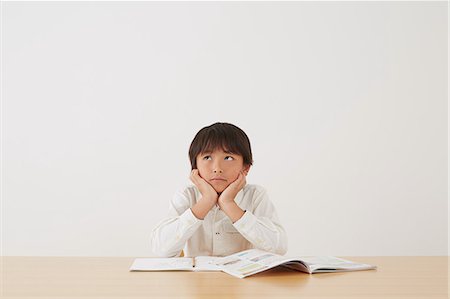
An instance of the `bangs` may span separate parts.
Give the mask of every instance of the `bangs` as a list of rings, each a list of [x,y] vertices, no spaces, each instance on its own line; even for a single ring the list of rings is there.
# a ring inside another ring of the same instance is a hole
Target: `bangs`
[[[206,153],[210,153],[216,150],[222,150],[227,153],[234,154],[241,154],[237,143],[232,137],[225,134],[218,134],[218,132],[210,131],[203,139],[200,144],[199,153],[202,154]]]

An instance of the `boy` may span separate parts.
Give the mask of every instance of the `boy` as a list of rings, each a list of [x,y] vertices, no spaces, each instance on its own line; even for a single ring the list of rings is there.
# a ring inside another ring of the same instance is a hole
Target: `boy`
[[[237,126],[227,123],[215,123],[200,130],[194,138],[190,146],[189,153],[191,165],[191,173],[190,178],[194,185],[176,193],[170,204],[168,216],[155,227],[151,234],[151,249],[154,256],[161,257],[179,257],[184,246],[184,255],[190,257],[210,255],[217,256],[226,256],[246,249],[255,248],[283,255],[287,250],[287,239],[285,231],[279,222],[274,206],[270,201],[264,188],[257,185],[246,184],[246,177],[253,163],[250,142],[246,134]]]

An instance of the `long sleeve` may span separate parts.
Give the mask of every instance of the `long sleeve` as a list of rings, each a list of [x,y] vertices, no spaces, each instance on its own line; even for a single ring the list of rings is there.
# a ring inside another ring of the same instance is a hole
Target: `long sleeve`
[[[182,192],[177,192],[170,203],[167,217],[157,224],[155,228],[152,230],[150,238],[150,245],[152,256],[159,257],[172,257],[179,256],[183,248],[187,241],[202,224],[202,221],[194,216],[190,208],[191,204],[189,197],[189,193],[186,190]]]
[[[248,210],[244,214],[240,219],[232,225],[256,248],[278,254],[283,255],[287,252],[287,236],[285,231],[278,219],[275,208],[271,201],[269,200],[268,195],[265,189],[261,188],[255,195],[253,212]]]

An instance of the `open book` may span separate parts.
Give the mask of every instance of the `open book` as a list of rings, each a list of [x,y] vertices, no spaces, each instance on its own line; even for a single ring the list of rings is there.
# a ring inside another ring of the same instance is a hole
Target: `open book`
[[[130,271],[198,271],[221,271],[220,267],[214,264],[215,260],[216,261],[222,258],[221,257],[209,256],[199,256],[194,258],[190,257],[157,258],[139,258],[135,259],[131,267],[130,266]]]
[[[239,278],[243,278],[258,273],[280,266],[299,271],[309,273],[354,271],[363,270],[376,269],[376,266],[365,264],[357,263],[339,258],[327,256],[311,257],[287,257],[256,249],[250,249],[224,257],[202,256],[191,258],[187,257],[169,258],[136,258],[129,271],[162,271],[177,270],[200,271],[222,271]]]
[[[216,265],[224,272],[239,278],[242,278],[280,266],[303,272],[310,273],[310,274],[324,272],[339,272],[365,270],[376,269],[376,266],[365,264],[357,263],[339,258],[330,256],[306,257],[287,257],[255,249],[251,249],[227,256],[213,262]]]

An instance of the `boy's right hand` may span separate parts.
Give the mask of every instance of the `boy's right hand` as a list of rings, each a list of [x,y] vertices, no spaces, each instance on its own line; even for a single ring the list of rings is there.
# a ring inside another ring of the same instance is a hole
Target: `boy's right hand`
[[[211,202],[212,206],[216,204],[218,199],[218,195],[215,189],[205,180],[200,176],[199,171],[198,169],[193,169],[191,172],[190,178],[191,180],[199,190],[202,195],[202,198],[207,200]]]

